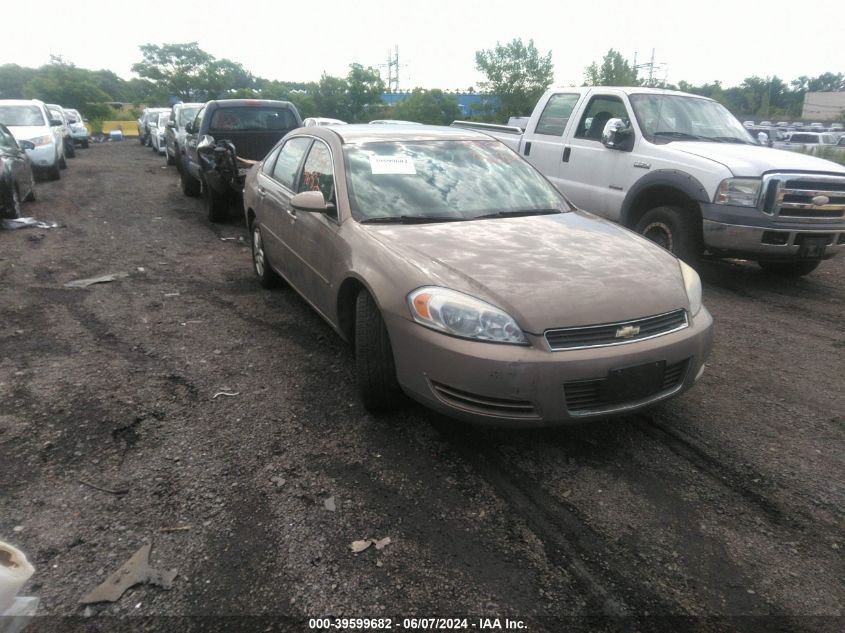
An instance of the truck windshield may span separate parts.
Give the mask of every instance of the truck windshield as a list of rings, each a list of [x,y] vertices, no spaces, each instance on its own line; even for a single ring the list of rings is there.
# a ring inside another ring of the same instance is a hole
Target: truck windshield
[[[728,110],[718,103],[706,99],[676,95],[654,94],[631,94],[630,99],[637,120],[644,137],[652,143],[665,143],[682,140],[743,143],[754,144],[753,140],[743,126]]]
[[[514,215],[528,215],[563,212],[570,209],[564,198],[534,169],[508,148],[496,141],[394,141],[366,143],[345,148],[349,196],[353,217],[360,222],[442,222]]]

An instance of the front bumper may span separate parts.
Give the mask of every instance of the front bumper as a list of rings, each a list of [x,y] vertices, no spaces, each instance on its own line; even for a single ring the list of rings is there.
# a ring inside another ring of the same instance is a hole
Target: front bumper
[[[33,166],[37,168],[51,168],[57,163],[57,156],[56,147],[53,143],[49,143],[37,147],[31,150],[25,150]]]
[[[827,245],[820,251],[814,249],[812,259],[827,259],[845,251],[845,221],[839,219],[804,221],[776,221],[754,208],[734,207],[704,203],[702,207],[703,221],[703,241],[708,250],[717,255],[762,260],[794,260],[806,257],[805,240],[816,238],[826,239]]]
[[[702,308],[688,328],[651,339],[614,346],[551,352],[542,336],[529,335],[530,346],[501,345],[461,339],[445,335],[398,316],[384,315],[391,341],[399,383],[409,396],[431,408],[451,417],[474,423],[499,426],[529,427],[564,425],[629,413],[679,394],[691,387],[700,376],[713,340],[713,320],[706,308]],[[684,367],[678,374],[678,380],[668,388],[644,397],[587,408],[574,406],[573,385],[605,379],[610,371],[664,360],[667,367]]]

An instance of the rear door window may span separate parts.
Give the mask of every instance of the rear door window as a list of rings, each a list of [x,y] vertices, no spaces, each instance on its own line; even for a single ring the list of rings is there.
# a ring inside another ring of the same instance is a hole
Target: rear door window
[[[548,101],[538,121],[535,131],[536,134],[540,134],[554,136],[562,136],[570,116],[574,108],[580,97],[580,94],[555,94]]]

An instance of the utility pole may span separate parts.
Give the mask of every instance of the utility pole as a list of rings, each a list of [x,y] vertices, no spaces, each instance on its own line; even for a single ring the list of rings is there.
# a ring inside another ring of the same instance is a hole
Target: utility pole
[[[655,50],[653,47],[651,54],[650,61],[641,64],[637,64],[637,54],[635,51],[634,59],[634,63],[633,67],[635,71],[641,69],[647,69],[647,74],[648,78],[646,84],[649,87],[653,87],[656,85],[657,81],[655,77],[655,70],[662,68],[664,71],[664,79],[660,82],[665,85],[665,70],[666,64],[661,62],[656,63],[654,60],[655,58]]]
[[[380,67],[387,67],[388,77],[387,86],[388,92],[398,92],[399,88],[399,58],[398,45],[395,44],[394,51],[388,50],[388,56],[387,63]]]

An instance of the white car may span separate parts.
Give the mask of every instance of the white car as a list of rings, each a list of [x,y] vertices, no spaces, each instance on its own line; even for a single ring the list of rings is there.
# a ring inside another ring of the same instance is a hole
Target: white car
[[[303,127],[319,126],[340,125],[346,125],[346,122],[338,119],[323,117],[309,117],[303,120]]]
[[[48,179],[55,180],[60,179],[60,169],[66,167],[66,163],[61,121],[51,119],[44,102],[34,100],[0,100],[0,123],[4,123],[18,141],[29,141],[36,147],[25,150],[34,168],[46,175]]]
[[[77,110],[73,109],[65,109],[64,111],[69,123],[70,132],[74,141],[80,144],[82,148],[89,148],[89,135],[88,130],[85,124],[87,122]]]
[[[167,124],[170,118],[170,112],[163,112],[150,119],[149,123],[150,143],[152,150],[163,155],[166,151],[165,135]]]

